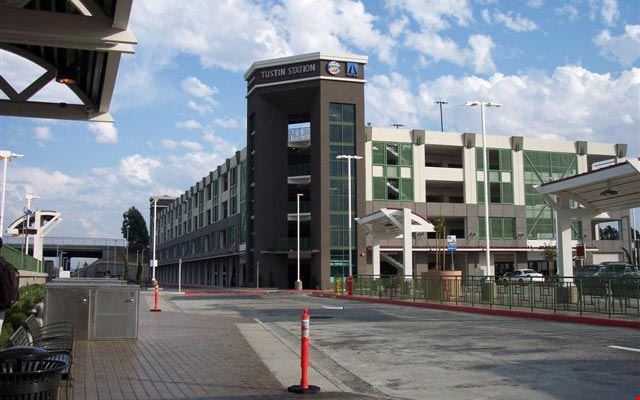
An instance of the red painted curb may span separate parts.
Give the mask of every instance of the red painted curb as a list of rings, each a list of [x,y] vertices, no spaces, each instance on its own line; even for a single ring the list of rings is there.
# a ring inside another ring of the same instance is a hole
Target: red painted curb
[[[584,316],[577,316],[561,314],[550,314],[525,311],[512,310],[490,309],[467,306],[420,302],[414,302],[399,300],[382,299],[369,297],[340,295],[320,293],[313,294],[320,297],[329,297],[343,300],[347,300],[404,306],[435,309],[478,314],[545,320],[559,322],[586,324],[602,326],[630,328],[635,329],[640,329],[640,321],[635,321],[594,317]]]
[[[254,295],[258,294],[281,293],[289,293],[293,294],[298,293],[325,295],[328,291],[316,290],[296,290],[290,289],[286,290],[272,289],[273,290],[265,289],[247,289],[225,290],[219,290],[214,289],[210,290],[184,290],[184,296],[203,295]]]

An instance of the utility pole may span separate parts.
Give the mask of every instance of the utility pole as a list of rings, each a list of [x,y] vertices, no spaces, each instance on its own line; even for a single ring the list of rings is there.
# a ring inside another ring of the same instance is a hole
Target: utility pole
[[[443,125],[443,116],[442,105],[444,104],[448,104],[448,102],[444,100],[438,100],[434,101],[434,104],[438,104],[439,105],[440,113],[441,131],[442,132],[444,132]]]

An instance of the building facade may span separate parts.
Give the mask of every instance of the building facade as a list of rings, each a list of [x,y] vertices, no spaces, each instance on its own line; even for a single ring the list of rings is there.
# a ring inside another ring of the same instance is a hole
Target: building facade
[[[348,275],[350,251],[356,274],[372,274],[371,239],[361,227],[348,228],[348,189],[351,184],[352,217],[363,216],[383,208],[409,208],[433,222],[438,218],[445,235],[456,235],[457,252],[437,258],[440,242],[430,235],[414,238],[413,273],[451,265],[467,274],[499,274],[512,269],[528,267],[551,274],[554,268],[545,261],[543,247],[556,244],[553,211],[533,189],[534,185],[598,168],[599,164],[624,160],[627,145],[543,140],[517,136],[487,136],[492,257],[489,271],[479,268],[487,264],[484,255],[484,187],[482,137],[473,133],[435,132],[365,126],[364,93],[366,56],[313,53],[304,55],[256,62],[247,70],[247,146],[176,199],[170,199],[158,209],[157,276],[162,284],[176,284],[180,260],[183,284],[195,286],[262,286],[292,288],[297,278],[298,226],[300,230],[300,276],[305,288],[330,288],[334,277]],[[588,263],[623,259],[622,247],[628,247],[629,218],[627,213],[614,213],[574,222],[574,239],[586,245],[586,257],[578,262]],[[401,274],[393,260],[401,254],[401,241],[393,239],[380,242],[384,258],[381,274]],[[365,158],[351,163],[352,173],[349,181],[347,160],[335,159],[340,155],[360,155]]]

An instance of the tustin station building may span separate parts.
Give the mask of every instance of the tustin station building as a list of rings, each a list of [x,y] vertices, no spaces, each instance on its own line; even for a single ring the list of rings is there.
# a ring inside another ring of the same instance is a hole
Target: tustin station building
[[[533,186],[626,160],[627,145],[529,138],[526,131],[509,136],[487,136],[487,146],[491,257],[488,270],[485,254],[483,147],[481,134],[375,127],[365,125],[365,55],[314,53],[254,62],[244,74],[247,85],[247,146],[233,155],[176,198],[157,196],[157,277],[161,284],[177,284],[178,262],[182,262],[182,284],[191,286],[214,287],[251,286],[293,288],[297,277],[297,226],[300,219],[300,273],[304,288],[330,288],[335,276],[347,276],[351,254],[354,275],[420,274],[443,264],[436,256],[442,244],[431,231],[412,235],[411,265],[403,268],[403,241],[400,237],[377,240],[356,222],[349,231],[349,183],[351,187],[352,218],[360,218],[382,210],[407,209],[421,220],[444,222],[444,236],[456,236],[456,252],[446,254],[445,265],[461,271],[463,275],[499,274],[519,268],[532,268],[546,274],[556,273],[553,263],[545,260],[544,246],[555,245],[555,215]],[[597,215],[595,219],[575,219],[572,226],[573,245],[584,244],[585,254],[573,258],[583,264],[623,260],[624,250],[630,248],[628,211]],[[335,159],[340,155],[359,155],[361,160]],[[347,176],[351,161],[351,181]],[[153,200],[150,209],[153,222]]]

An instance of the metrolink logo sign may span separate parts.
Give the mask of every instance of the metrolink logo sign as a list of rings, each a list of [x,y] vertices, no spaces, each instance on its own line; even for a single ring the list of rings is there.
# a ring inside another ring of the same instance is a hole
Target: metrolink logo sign
[[[345,74],[348,76],[353,77],[357,77],[358,75],[359,70],[358,68],[358,64],[353,62],[347,62],[346,65],[346,69]]]

